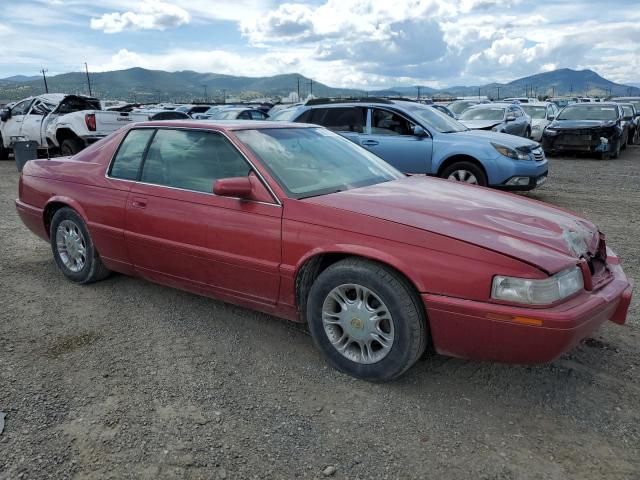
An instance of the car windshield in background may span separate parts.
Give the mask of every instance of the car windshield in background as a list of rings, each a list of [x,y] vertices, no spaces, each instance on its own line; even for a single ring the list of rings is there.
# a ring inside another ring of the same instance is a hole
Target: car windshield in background
[[[454,114],[458,115],[471,106],[472,106],[478,103],[476,102],[467,102],[461,101],[463,102],[454,102],[448,105],[448,107]]]
[[[622,105],[623,110],[625,118],[626,117],[633,117],[634,115],[633,107],[629,105]]]
[[[386,182],[404,177],[404,175],[374,155],[341,136],[321,128],[274,128],[236,131],[236,135],[259,159],[291,197],[301,199]]]
[[[468,128],[439,110],[418,104],[404,106],[405,109],[418,120],[419,120],[426,126],[434,129],[441,133],[450,133],[466,131],[469,129]]]
[[[292,121],[297,115],[299,109],[287,109],[281,110],[277,112],[273,115],[269,117],[269,120],[276,121]]]
[[[533,119],[545,119],[546,115],[546,107],[544,106],[521,105],[521,108]]]
[[[460,120],[489,120],[502,121],[504,118],[505,108],[501,107],[480,107],[467,110],[460,115]]]
[[[558,116],[558,120],[591,120],[596,121],[617,120],[617,110],[615,106],[579,105],[571,105],[564,108]]]

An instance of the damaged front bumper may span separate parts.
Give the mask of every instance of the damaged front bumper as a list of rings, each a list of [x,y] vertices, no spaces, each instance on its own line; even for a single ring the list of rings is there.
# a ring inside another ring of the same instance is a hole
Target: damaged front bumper
[[[542,138],[542,145],[545,151],[579,151],[593,153],[609,153],[615,150],[619,136],[617,131],[605,130],[562,130],[546,129]]]

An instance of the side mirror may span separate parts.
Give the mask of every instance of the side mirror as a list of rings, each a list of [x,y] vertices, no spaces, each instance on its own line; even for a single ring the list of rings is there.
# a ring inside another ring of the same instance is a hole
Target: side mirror
[[[4,122],[8,120],[11,116],[11,110],[7,108],[2,108],[4,109],[0,109],[0,121]]]
[[[242,198],[247,198],[251,197],[253,186],[248,176],[246,177],[236,177],[219,179],[214,182],[213,189],[213,194],[220,196]]]
[[[513,115],[508,115],[506,118],[506,122],[511,122],[516,120],[516,117]]]
[[[418,137],[425,137],[428,135],[424,128],[421,126],[417,125],[413,127],[413,135],[414,135]]]

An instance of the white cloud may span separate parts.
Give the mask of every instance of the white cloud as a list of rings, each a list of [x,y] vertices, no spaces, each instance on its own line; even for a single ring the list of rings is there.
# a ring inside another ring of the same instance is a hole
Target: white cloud
[[[90,22],[91,29],[102,30],[106,33],[116,33],[126,30],[163,30],[180,26],[190,22],[191,16],[188,11],[178,6],[157,0],[145,0],[133,11],[107,13],[98,18],[92,18]]]

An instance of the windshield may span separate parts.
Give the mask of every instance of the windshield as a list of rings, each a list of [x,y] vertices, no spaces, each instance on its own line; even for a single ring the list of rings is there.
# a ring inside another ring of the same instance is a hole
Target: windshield
[[[276,113],[269,117],[269,120],[276,121],[292,121],[296,116],[298,112],[298,108],[293,108],[291,109],[284,109],[276,112]]]
[[[613,106],[570,105],[564,108],[557,117],[558,120],[592,120],[596,121],[609,120],[616,120],[618,117],[617,109]]]
[[[448,105],[448,108],[455,114],[459,114],[471,106],[475,105],[479,102],[469,101],[457,101]]]
[[[483,107],[478,107],[467,110],[460,115],[460,120],[484,120],[501,121],[504,119],[505,109],[504,107],[499,107],[481,106]]]
[[[544,106],[521,105],[521,108],[533,119],[546,119],[546,107]]]
[[[236,135],[262,162],[286,192],[293,198],[306,198],[386,182],[404,177],[404,175],[374,155],[341,136],[322,128],[275,128],[271,129],[247,130],[235,131]]]
[[[405,105],[405,109],[409,112],[426,127],[437,131],[441,133],[450,133],[466,131],[469,129],[456,120],[436,109],[431,107],[418,104]]]

